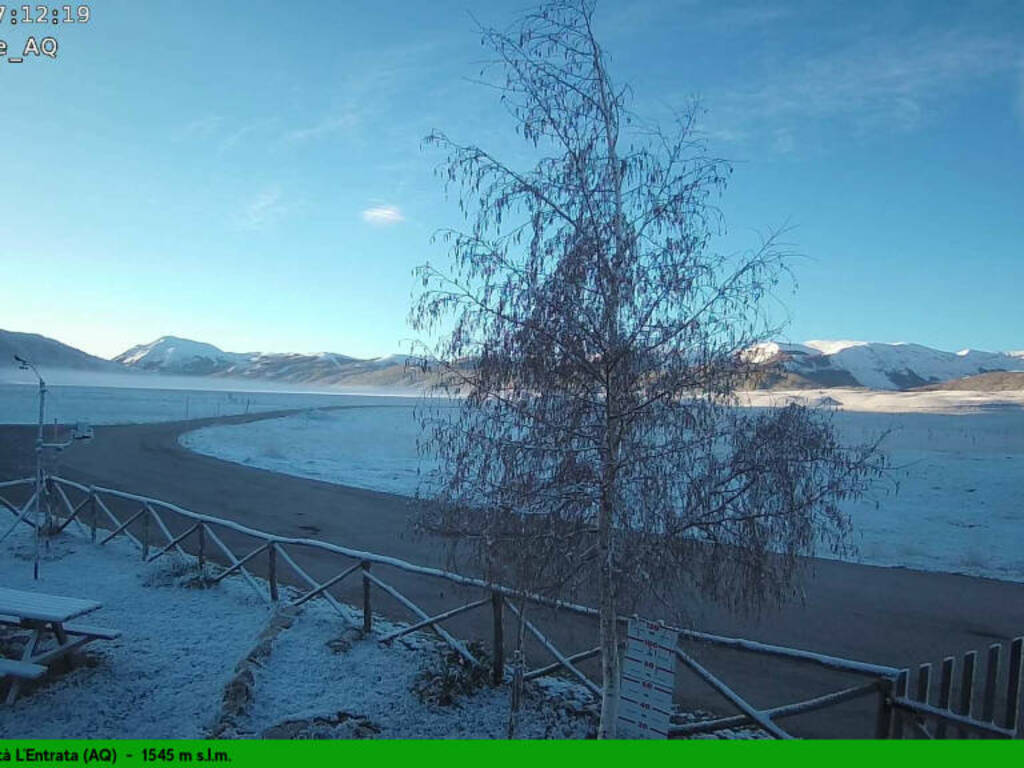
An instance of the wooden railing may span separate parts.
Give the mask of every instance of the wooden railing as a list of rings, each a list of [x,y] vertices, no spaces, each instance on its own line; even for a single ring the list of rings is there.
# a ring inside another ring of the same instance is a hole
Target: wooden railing
[[[121,536],[137,546],[144,561],[151,562],[173,551],[194,560],[200,573],[213,584],[237,573],[266,602],[280,601],[285,583],[294,591],[289,600],[296,607],[317,598],[325,601],[347,621],[373,632],[373,586],[414,614],[415,622],[377,639],[388,644],[408,633],[429,628],[473,666],[482,664],[462,642],[441,626],[441,622],[489,607],[492,614],[491,671],[495,685],[505,680],[503,613],[507,608],[555,661],[524,673],[523,679],[535,679],[561,670],[571,675],[597,697],[602,689],[580,669],[579,664],[600,654],[599,647],[567,655],[516,606],[529,603],[592,618],[599,614],[591,607],[522,592],[486,580],[310,538],[287,537],[260,531],[230,520],[197,513],[168,502],[109,488],[85,485],[53,475],[46,478],[42,492],[48,511],[45,531],[53,535],[76,523],[99,546]],[[937,702],[930,704],[928,664],[919,669],[913,695],[908,692],[909,671],[745,639],[711,634],[683,628],[673,628],[681,639],[807,664],[869,678],[869,682],[782,706],[758,709],[681,648],[676,649],[678,659],[741,713],[733,716],[674,726],[669,735],[682,737],[754,725],[775,738],[791,738],[777,721],[869,696],[877,697],[875,736],[879,738],[917,736],[933,738],[976,735],[998,738],[1019,736],[1021,677],[1021,638],[1011,643],[1003,696],[996,694],[999,652],[990,649],[980,720],[972,710],[974,661],[965,662],[960,708],[951,706],[952,658],[944,662]],[[378,574],[373,566],[386,566],[411,575],[444,581],[479,592],[471,601],[432,615]],[[8,530],[0,529],[0,542],[21,522],[32,525],[29,515],[37,493],[32,478],[0,483],[0,503],[17,517]],[[335,574],[319,581],[297,562],[296,551],[302,549],[340,558],[345,562]],[[330,592],[343,582],[359,577],[363,587],[359,614]],[[32,492],[21,504],[12,503],[4,494],[26,485]],[[251,541],[241,556],[224,542],[230,533],[238,542]],[[252,569],[264,557],[266,578],[257,578]],[[214,570],[206,568],[218,551],[221,561]],[[1002,725],[995,723],[997,709],[1003,713]],[[114,511],[115,499],[121,506],[121,517]],[[291,571],[292,578],[285,578],[283,567]],[[172,515],[177,525],[168,525]]]
[[[977,663],[980,657],[978,651],[969,651],[959,660],[947,656],[942,662],[934,686],[932,663],[921,664],[916,670],[902,670],[894,683],[892,737],[901,739],[907,734],[924,738],[944,738],[952,734],[965,739],[972,736],[1013,738],[1020,736],[1021,674],[1024,638],[1018,637],[1007,644],[995,643],[989,646],[984,656],[984,669]],[[1005,666],[1000,660],[1005,656]]]

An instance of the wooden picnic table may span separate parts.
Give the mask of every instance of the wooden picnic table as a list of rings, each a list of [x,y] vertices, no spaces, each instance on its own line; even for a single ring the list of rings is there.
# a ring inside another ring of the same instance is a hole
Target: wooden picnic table
[[[0,676],[13,677],[6,701],[9,706],[15,701],[24,680],[37,678],[46,672],[49,665],[63,658],[70,664],[70,654],[87,643],[97,639],[113,639],[119,636],[121,631],[67,622],[101,608],[101,603],[91,600],[4,588],[0,588],[0,623],[28,629],[30,634],[20,660],[0,659]],[[51,633],[57,645],[46,650],[40,650],[40,646]]]

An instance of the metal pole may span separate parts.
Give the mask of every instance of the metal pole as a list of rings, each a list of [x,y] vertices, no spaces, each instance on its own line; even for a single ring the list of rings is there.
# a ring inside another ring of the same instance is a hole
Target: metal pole
[[[39,573],[39,543],[41,523],[40,518],[40,508],[44,482],[43,473],[44,426],[45,414],[45,396],[47,391],[45,382],[37,369],[32,363],[17,355],[13,357],[23,370],[31,370],[37,377],[39,384],[39,412],[37,434],[35,449],[36,453],[36,491],[33,509],[35,530],[34,553],[34,579],[38,581]]]
[[[47,392],[45,382],[33,365],[32,369],[36,374],[39,381],[39,415],[36,445],[36,483],[37,491],[34,512],[35,532],[34,555],[34,580],[38,580],[40,561],[41,511],[40,507],[44,481],[43,474],[44,417],[45,413],[45,397]]]

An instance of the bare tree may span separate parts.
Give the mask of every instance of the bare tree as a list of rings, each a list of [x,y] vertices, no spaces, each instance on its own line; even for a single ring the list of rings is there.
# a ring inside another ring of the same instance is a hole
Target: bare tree
[[[694,128],[695,107],[682,114],[668,132],[645,125],[627,108],[630,91],[615,84],[592,28],[592,0],[557,0],[527,14],[510,31],[482,28],[482,39],[504,74],[497,86],[521,136],[539,157],[533,169],[517,170],[476,145],[457,143],[441,132],[427,138],[448,155],[440,170],[448,188],[456,190],[470,228],[438,233],[449,245],[453,264],[448,270],[420,267],[422,287],[410,318],[415,328],[440,339],[428,352],[444,369],[444,391],[459,396],[456,407],[426,411],[427,448],[442,461],[442,484],[422,522],[476,556],[489,577],[532,591],[570,598],[596,581],[602,653],[601,737],[614,736],[619,677],[617,615],[652,595],[675,607],[692,590],[736,604],[752,605],[786,594],[800,559],[821,543],[841,549],[850,526],[838,502],[863,492],[885,466],[876,444],[849,448],[839,445],[827,416],[797,405],[767,409],[738,408],[735,395],[755,371],[747,349],[775,333],[761,307],[786,270],[786,254],[771,237],[751,252],[722,256],[711,247],[721,223],[711,197],[723,189],[730,167],[708,155]]]

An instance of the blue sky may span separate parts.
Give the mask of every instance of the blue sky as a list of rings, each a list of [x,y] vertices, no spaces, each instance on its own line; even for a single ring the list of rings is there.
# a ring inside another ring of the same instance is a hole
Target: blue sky
[[[445,261],[443,247],[428,242],[432,230],[460,222],[432,173],[439,158],[419,142],[434,127],[513,159],[522,156],[509,121],[492,92],[471,82],[484,55],[471,18],[503,26],[524,6],[522,2],[181,2],[94,0],[90,24],[53,30],[61,46],[57,59],[0,65],[0,328],[43,333],[104,357],[167,333],[199,339],[232,351],[333,351],[366,357],[404,350],[412,333],[405,324],[415,264]],[[698,95],[708,111],[702,124],[714,153],[734,161],[736,171],[722,204],[730,230],[717,247],[730,250],[753,245],[760,231],[790,223],[788,239],[803,256],[794,263],[799,289],[780,293],[778,312],[791,319],[786,337],[914,341],[942,348],[1021,349],[1024,345],[1024,13],[1020,2],[685,2],[606,2],[598,7],[597,25],[618,80],[633,84],[638,112],[659,118]],[[14,49],[36,30],[4,21],[0,35]]]

